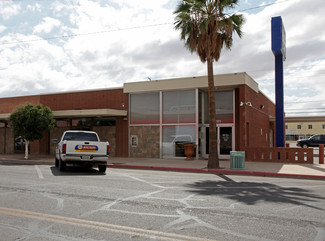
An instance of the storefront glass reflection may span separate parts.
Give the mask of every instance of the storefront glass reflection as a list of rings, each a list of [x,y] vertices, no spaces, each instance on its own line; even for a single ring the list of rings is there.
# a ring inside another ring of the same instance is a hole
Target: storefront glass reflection
[[[195,131],[195,126],[164,126],[163,129],[163,141],[162,145],[163,157],[183,157],[185,156],[184,151],[184,144],[193,143],[195,143],[196,138]]]

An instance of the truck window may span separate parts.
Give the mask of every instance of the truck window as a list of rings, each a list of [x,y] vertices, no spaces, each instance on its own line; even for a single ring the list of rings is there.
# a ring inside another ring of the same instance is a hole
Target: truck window
[[[93,133],[75,132],[67,132],[64,137],[63,140],[67,140],[84,141],[98,141],[97,135]]]

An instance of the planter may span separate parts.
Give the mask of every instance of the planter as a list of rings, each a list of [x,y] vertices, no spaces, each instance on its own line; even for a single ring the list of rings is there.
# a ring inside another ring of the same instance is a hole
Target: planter
[[[194,153],[194,146],[196,145],[192,144],[184,144],[184,147],[186,158],[185,160],[192,160],[192,157]]]

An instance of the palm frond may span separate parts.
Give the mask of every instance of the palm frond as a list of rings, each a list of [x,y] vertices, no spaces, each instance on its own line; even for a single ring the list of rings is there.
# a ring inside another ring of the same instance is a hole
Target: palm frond
[[[192,52],[196,52],[199,56],[201,61],[204,62],[209,58],[213,58],[215,61],[219,61],[221,51],[224,46],[229,49],[232,45],[233,39],[233,33],[236,33],[240,38],[242,34],[241,28],[244,22],[243,16],[239,14],[234,14],[230,16],[224,14],[224,10],[232,8],[237,4],[238,0],[182,0],[179,4],[174,12],[175,16],[174,28],[181,31],[181,39],[185,41],[185,46]]]

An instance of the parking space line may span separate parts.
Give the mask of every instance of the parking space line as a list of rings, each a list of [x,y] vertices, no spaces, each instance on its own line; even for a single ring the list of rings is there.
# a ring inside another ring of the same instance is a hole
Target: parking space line
[[[34,166],[37,172],[39,179],[44,179],[44,177],[39,167],[37,166],[39,165],[36,165]]]

